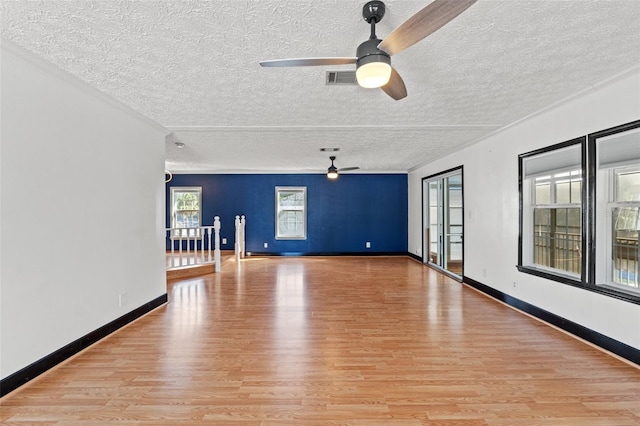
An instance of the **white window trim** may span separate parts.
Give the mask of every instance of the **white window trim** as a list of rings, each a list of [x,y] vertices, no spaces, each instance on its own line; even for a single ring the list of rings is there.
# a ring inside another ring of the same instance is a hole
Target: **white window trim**
[[[171,219],[171,228],[181,230],[172,232],[171,239],[178,239],[199,238],[202,234],[201,230],[202,226],[202,187],[171,187],[170,195],[171,201],[171,213],[170,211]],[[187,192],[197,192],[199,197],[198,208],[198,227],[190,227],[178,228],[177,226],[174,194],[180,192],[180,193]],[[188,230],[185,236],[184,230]]]
[[[280,186],[275,186],[275,240],[307,240],[307,187]],[[287,211],[289,210],[303,211],[303,220],[302,233],[298,235],[283,234],[280,229],[279,214],[282,211]],[[280,192],[302,192],[304,201],[303,206],[288,206],[288,208],[281,208],[279,200],[279,196]]]

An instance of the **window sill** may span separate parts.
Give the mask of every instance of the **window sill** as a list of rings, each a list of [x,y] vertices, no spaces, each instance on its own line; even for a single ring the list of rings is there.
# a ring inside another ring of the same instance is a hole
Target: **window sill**
[[[636,298],[640,299],[640,289],[635,289],[631,287],[627,287],[623,285],[619,285],[611,283],[612,284],[597,284],[597,287],[608,290],[608,291],[622,293],[630,296]]]
[[[574,285],[582,287],[583,285],[581,278],[578,276],[566,274],[559,273],[553,270],[547,269],[538,268],[530,266],[517,265],[517,269],[521,272],[526,273],[559,282],[567,284]]]
[[[632,291],[624,290],[613,286],[602,284],[595,285],[583,283],[580,279],[572,279],[566,276],[557,275],[549,272],[522,265],[516,265],[518,271],[565,284],[604,295],[635,304],[640,304],[640,292],[636,293]]]

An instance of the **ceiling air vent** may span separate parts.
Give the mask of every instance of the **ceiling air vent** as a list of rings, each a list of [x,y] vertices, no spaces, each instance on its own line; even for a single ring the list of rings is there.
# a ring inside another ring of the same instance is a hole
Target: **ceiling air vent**
[[[356,75],[355,71],[326,71],[326,85],[356,85]]]

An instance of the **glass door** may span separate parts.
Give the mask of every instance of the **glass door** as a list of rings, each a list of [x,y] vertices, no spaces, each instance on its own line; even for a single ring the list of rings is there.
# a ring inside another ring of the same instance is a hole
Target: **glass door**
[[[463,191],[462,168],[423,179],[423,194],[424,212],[423,223],[424,233],[423,262],[442,270],[458,279],[463,276],[463,234],[464,230],[463,221]]]

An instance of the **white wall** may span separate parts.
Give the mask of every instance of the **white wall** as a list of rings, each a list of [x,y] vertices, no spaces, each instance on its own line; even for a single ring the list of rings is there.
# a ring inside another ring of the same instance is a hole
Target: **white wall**
[[[109,322],[166,293],[164,259],[164,142],[167,131],[162,127],[64,72],[9,43],[2,42],[0,180],[1,189],[0,223],[0,377],[5,377]],[[124,306],[119,306],[119,296],[126,293]]]
[[[520,272],[516,269],[518,246],[518,155],[527,152],[639,119],[640,115],[640,69],[636,68],[515,124],[455,153],[412,171],[409,175],[409,252],[421,256],[421,216],[422,178],[460,165],[464,166],[465,245],[464,274],[468,277],[541,308],[634,347],[640,349],[640,305],[635,304]]]

